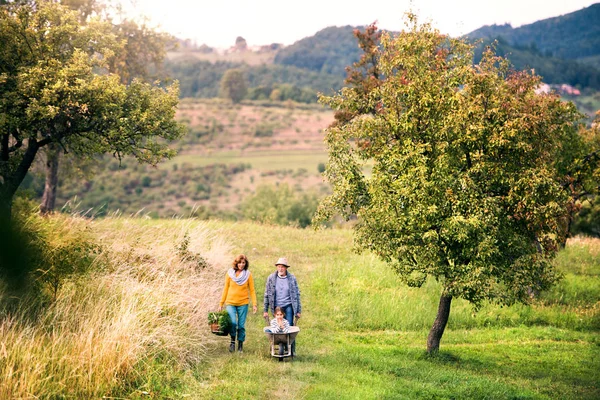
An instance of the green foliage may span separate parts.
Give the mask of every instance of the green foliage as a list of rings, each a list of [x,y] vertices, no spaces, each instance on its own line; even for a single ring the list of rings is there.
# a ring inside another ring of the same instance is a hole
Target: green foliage
[[[204,219],[212,216],[219,215],[224,218],[228,216],[214,208],[198,207],[193,203],[218,198],[230,185],[233,178],[247,170],[249,165],[242,163],[220,163],[201,166],[197,166],[186,163],[179,164],[175,170],[159,169],[141,164],[129,158],[123,160],[121,164],[108,158],[102,162],[110,173],[100,173],[92,179],[75,182],[59,179],[59,191],[57,195],[57,206],[62,207],[64,212],[77,212],[88,213],[95,216],[104,216],[118,211],[130,215],[138,213],[151,213],[157,217],[168,218],[175,216],[192,216]],[[191,204],[186,201],[181,205],[177,204],[184,199],[188,200]],[[139,195],[132,195],[141,188]],[[144,182],[151,182],[150,186],[145,186]]]
[[[200,254],[194,252],[189,249],[190,240],[190,236],[187,231],[180,243],[176,246],[176,250],[178,255],[183,262],[190,262],[198,269],[203,269],[207,267],[208,263],[204,257]]]
[[[338,90],[342,84],[342,78],[333,74],[319,73],[314,71],[286,65],[264,65],[256,66],[220,61],[213,63],[207,61],[187,60],[169,61],[165,64],[165,69],[168,74],[180,82],[181,92],[181,97],[212,98],[219,96],[219,84],[228,69],[237,69],[243,72],[247,82],[248,90],[246,97],[251,100],[265,100],[269,99],[273,90],[283,88],[285,98],[300,102],[317,102],[316,92],[329,93],[333,90]]]
[[[575,217],[571,227],[571,234],[583,234],[596,237],[600,237],[600,195],[596,195],[589,197],[582,202],[581,208]]]
[[[303,228],[309,225],[316,209],[318,202],[316,194],[307,193],[297,194],[287,184],[283,184],[276,187],[264,185],[258,187],[255,194],[245,199],[241,206],[242,213],[245,218],[264,223],[283,225],[295,225]]]
[[[219,331],[218,334],[225,336],[230,332],[231,328],[231,319],[227,311],[225,310],[218,312],[208,312],[208,321],[209,325],[218,324]],[[212,332],[215,333],[217,332]]]
[[[487,51],[479,65],[472,65],[472,47],[464,41],[450,38],[412,20],[407,30],[396,37],[383,35],[379,66],[384,78],[382,84],[365,95],[354,88],[344,88],[339,95],[321,100],[336,110],[354,110],[366,104],[374,106],[374,114],[357,116],[346,124],[328,129],[326,139],[330,157],[325,174],[335,191],[320,206],[317,221],[327,220],[334,212],[359,217],[355,230],[357,248],[372,251],[395,268],[402,280],[411,286],[422,286],[429,275],[441,283],[445,295],[466,299],[477,306],[487,299],[506,304],[529,301],[531,293],[547,288],[559,279],[550,262],[566,233],[561,227],[560,218],[566,216],[570,202],[569,193],[561,184],[562,177],[556,164],[562,147],[578,135],[573,124],[580,116],[572,105],[561,102],[557,96],[534,94],[540,78],[523,72],[511,72],[508,62]],[[368,162],[372,165],[372,175],[367,177],[361,171]]]
[[[268,123],[260,123],[255,126],[254,136],[259,137],[272,137],[274,133],[273,126],[272,124]]]
[[[111,59],[121,51],[123,43],[113,31],[112,25],[105,21],[94,21],[84,26],[79,23],[78,14],[54,2],[41,2],[35,6],[25,3],[10,4],[0,8],[0,40],[3,44],[0,60],[3,70],[0,77],[4,84],[0,86],[0,129],[2,133],[0,169],[0,201],[3,213],[10,213],[10,205],[15,192],[31,166],[39,150],[50,143],[60,143],[63,148],[77,155],[91,156],[110,152],[116,156],[133,155],[140,161],[154,164],[173,155],[166,143],[181,136],[185,131],[174,119],[178,98],[178,88],[175,84],[164,89],[135,79],[127,86],[120,83],[120,76],[109,73]]]
[[[235,69],[231,69],[226,71],[221,80],[221,96],[230,99],[234,103],[238,103],[246,96],[247,92],[247,85],[242,71]]]
[[[37,214],[37,208],[31,202],[20,198],[16,205],[15,222],[13,226],[12,237],[2,237],[1,244],[12,247],[3,249],[0,261],[0,269],[3,280],[9,289],[19,289],[22,295],[30,290],[34,297],[55,299],[61,286],[65,281],[82,275],[89,271],[94,263],[98,267],[96,258],[102,249],[94,240],[84,221],[74,220],[66,216],[52,219],[45,219]],[[13,243],[14,239],[18,239],[19,244]]]
[[[567,148],[566,154],[562,154],[563,159],[570,154],[572,161],[568,163],[569,175],[568,183],[576,200],[575,209],[578,213],[573,218],[571,229],[572,234],[580,233],[599,237],[600,233],[600,111],[597,111],[595,120],[589,128],[580,129],[580,141],[574,150]]]

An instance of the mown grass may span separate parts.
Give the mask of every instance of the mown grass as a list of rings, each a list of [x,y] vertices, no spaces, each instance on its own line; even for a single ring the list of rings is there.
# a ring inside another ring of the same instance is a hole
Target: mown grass
[[[477,314],[466,301],[453,301],[449,325],[442,342],[442,350],[438,357],[430,358],[425,353],[425,340],[436,311],[440,287],[430,280],[422,289],[412,289],[399,285],[393,271],[369,254],[358,255],[352,252],[351,232],[345,229],[316,232],[239,223],[232,226],[215,223],[215,229],[225,229],[240,250],[249,253],[257,280],[263,282],[272,268],[272,263],[279,255],[287,255],[301,284],[304,310],[300,325],[303,330],[298,337],[298,358],[293,362],[279,363],[269,358],[267,342],[261,331],[261,317],[252,318],[247,350],[243,356],[227,354],[225,341],[213,353],[212,361],[199,368],[198,379],[208,384],[194,395],[200,398],[226,398],[387,399],[555,399],[591,399],[599,397],[600,355],[598,344],[599,288],[597,276],[583,284],[576,283],[581,270],[594,271],[600,263],[593,254],[600,246],[598,241],[590,241],[581,248],[570,244],[556,261],[566,278],[552,291],[528,306],[498,307],[487,303]],[[565,298],[583,299],[576,304],[552,301],[558,292]],[[578,257],[583,257],[588,266],[582,267]],[[242,384],[233,377],[243,375]]]
[[[439,355],[430,358],[425,352],[425,341],[436,311],[440,288],[434,280],[417,290],[400,285],[393,270],[371,255],[352,253],[352,233],[349,229],[306,230],[241,222],[108,218],[89,222],[78,220],[103,246],[103,269],[79,279],[70,279],[61,287],[56,307],[33,325],[17,318],[5,319],[0,330],[0,371],[5,378],[0,384],[4,398],[95,398],[250,399],[595,399],[600,397],[600,340],[598,335],[600,308],[600,240],[572,239],[555,261],[564,278],[553,290],[535,299],[531,305],[500,308],[488,303],[476,314],[468,303],[455,299]],[[301,286],[303,307],[296,359],[278,362],[269,355],[261,313],[250,315],[244,354],[227,352],[228,338],[210,336],[205,318],[208,311],[216,308],[228,261],[237,253],[247,253],[255,279],[261,312],[265,278],[274,270],[274,260],[286,255]],[[200,256],[209,264],[198,269]]]

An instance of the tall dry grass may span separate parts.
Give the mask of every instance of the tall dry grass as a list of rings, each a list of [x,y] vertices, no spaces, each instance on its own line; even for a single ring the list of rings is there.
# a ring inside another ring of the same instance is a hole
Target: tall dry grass
[[[167,364],[180,369],[201,361],[207,345],[213,340],[207,331],[206,313],[217,305],[224,270],[232,257],[229,244],[206,229],[202,223],[188,220],[179,220],[142,223],[124,218],[111,218],[95,221],[72,217],[55,216],[64,230],[81,229],[91,233],[102,249],[88,272],[82,275],[67,277],[57,293],[56,299],[33,314],[28,301],[23,301],[21,307],[0,321],[0,398],[99,398],[103,396],[127,395],[144,384],[155,373],[155,360],[160,359],[161,369]]]

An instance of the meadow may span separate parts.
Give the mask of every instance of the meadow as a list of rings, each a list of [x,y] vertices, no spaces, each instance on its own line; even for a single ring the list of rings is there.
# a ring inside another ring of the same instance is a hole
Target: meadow
[[[0,330],[0,376],[0,398],[245,399],[249,398],[308,399],[597,399],[600,395],[600,240],[584,238],[572,238],[554,261],[565,277],[555,288],[533,300],[531,304],[500,308],[489,303],[476,313],[467,302],[455,299],[438,356],[426,356],[425,341],[436,310],[441,286],[432,280],[419,290],[399,285],[395,272],[371,254],[352,252],[352,230],[345,228],[314,230],[240,222],[110,217],[96,220],[60,215],[45,220],[31,214],[24,224],[39,233],[52,228],[65,240],[51,239],[51,249],[66,245],[70,236],[77,243],[88,240],[100,246],[89,269],[65,276],[54,298],[34,313],[31,300],[4,317]],[[301,287],[303,308],[296,359],[280,362],[270,357],[261,311],[264,283],[279,256],[287,256]],[[234,254],[247,253],[257,285],[260,312],[248,318],[248,337],[243,354],[227,352],[228,339],[210,334],[206,319],[208,311],[216,310],[226,270]]]

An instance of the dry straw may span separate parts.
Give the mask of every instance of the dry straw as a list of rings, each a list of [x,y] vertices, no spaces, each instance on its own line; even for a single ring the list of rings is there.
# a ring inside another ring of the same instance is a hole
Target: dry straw
[[[76,279],[68,279],[61,287],[55,300],[32,321],[29,313],[25,308],[0,321],[0,398],[49,398],[53,397],[98,398],[116,391],[123,382],[138,380],[151,372],[152,360],[159,356],[173,363],[176,368],[184,368],[202,360],[206,347],[213,339],[206,328],[206,314],[218,301],[223,268],[229,263],[231,247],[221,238],[213,234],[201,223],[189,219],[155,222],[122,218],[110,218],[95,221],[62,217],[63,229],[90,229],[103,250],[96,258],[91,272]]]

